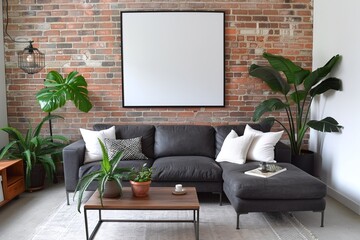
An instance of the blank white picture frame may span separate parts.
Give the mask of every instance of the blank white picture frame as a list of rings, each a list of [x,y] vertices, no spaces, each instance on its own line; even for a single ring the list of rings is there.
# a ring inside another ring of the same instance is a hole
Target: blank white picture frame
[[[224,106],[225,97],[224,50],[224,12],[199,12],[195,11],[189,12],[180,11],[172,12],[139,12],[127,11],[121,13],[121,45],[122,67],[122,99],[123,107],[171,107],[202,106]]]

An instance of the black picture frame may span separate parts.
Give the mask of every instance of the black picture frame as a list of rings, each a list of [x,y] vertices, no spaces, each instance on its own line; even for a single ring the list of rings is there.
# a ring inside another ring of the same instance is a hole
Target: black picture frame
[[[225,103],[225,13],[221,11],[122,11],[121,16],[121,46],[122,72],[122,107],[223,107]]]

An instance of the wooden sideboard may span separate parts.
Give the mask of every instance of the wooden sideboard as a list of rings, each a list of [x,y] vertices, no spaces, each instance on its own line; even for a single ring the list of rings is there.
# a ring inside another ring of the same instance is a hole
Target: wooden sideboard
[[[23,160],[19,159],[17,160],[0,160],[0,174],[2,177],[2,188],[3,190],[4,200],[0,202],[0,207],[19,195],[20,194],[25,191],[25,180],[24,171]]]

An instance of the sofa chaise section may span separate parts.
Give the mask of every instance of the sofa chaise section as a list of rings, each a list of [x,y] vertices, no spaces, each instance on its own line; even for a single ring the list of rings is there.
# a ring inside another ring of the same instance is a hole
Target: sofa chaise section
[[[323,182],[301,170],[290,163],[291,157],[291,152],[289,147],[279,141],[275,148],[275,159],[278,163],[277,164],[287,169],[286,171],[269,178],[263,178],[252,176],[245,174],[246,171],[254,169],[259,166],[259,162],[253,161],[247,161],[246,164],[238,164],[227,162],[219,162],[223,172],[223,190],[237,214],[236,228],[239,229],[239,223],[240,215],[252,212],[308,211],[321,212],[321,226],[323,226],[324,214],[326,203],[325,199],[326,193],[326,186]],[[215,128],[217,133],[216,137],[217,151],[219,151],[227,134],[233,129],[241,136],[244,132],[243,126],[219,126]],[[266,126],[254,125],[251,127],[266,132],[270,129]]]

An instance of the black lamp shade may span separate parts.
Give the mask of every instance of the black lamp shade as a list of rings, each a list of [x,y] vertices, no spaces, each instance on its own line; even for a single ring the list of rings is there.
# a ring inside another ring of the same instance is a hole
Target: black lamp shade
[[[31,44],[22,51],[18,53],[18,66],[25,72],[29,74],[32,74],[37,73],[43,69],[45,65],[45,55],[38,50],[38,49],[33,47],[31,42],[29,43]]]

